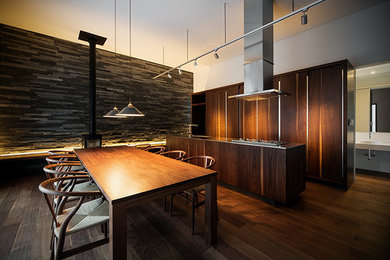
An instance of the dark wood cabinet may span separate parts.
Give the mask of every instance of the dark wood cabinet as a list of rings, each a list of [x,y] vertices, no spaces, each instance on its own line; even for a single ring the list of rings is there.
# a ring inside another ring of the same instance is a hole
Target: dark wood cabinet
[[[225,87],[211,90],[204,92],[199,93],[195,93],[191,96],[205,95],[205,108],[203,121],[201,124],[205,126],[204,134],[208,136],[219,137],[225,137],[238,138],[239,134],[240,119],[239,112],[239,105],[237,100],[228,99],[228,96],[239,94],[243,84],[237,84]],[[193,116],[192,123],[199,124],[199,121],[195,120]],[[192,108],[194,108],[194,104],[192,104]]]
[[[234,143],[222,138],[215,138],[206,140],[193,138],[168,136],[167,139],[167,150],[174,150],[178,149],[187,151],[188,156],[202,155],[205,154],[213,156],[216,160],[216,164],[212,168],[218,172],[218,181],[231,185],[248,192],[254,193],[270,200],[286,203],[294,199],[301,192],[305,189],[305,146],[297,144],[290,144],[284,147],[269,147]]]
[[[247,101],[241,101],[243,104],[243,109],[242,118],[243,124],[243,133],[242,137],[252,139],[274,140],[278,140],[278,128],[277,124],[278,120],[278,106],[277,99],[267,99],[269,100]]]
[[[321,69],[321,79],[320,122],[320,145],[321,143],[320,152],[321,156],[320,165],[321,179],[342,183],[343,167],[342,159],[343,153],[343,117],[343,97],[342,70],[341,65],[333,65],[335,66],[326,67]]]
[[[206,135],[211,136],[217,136],[218,131],[218,127],[217,123],[218,123],[217,117],[218,105],[218,97],[217,92],[216,90],[206,91],[206,115],[205,119],[206,125]]]
[[[281,140],[296,143],[306,144],[306,171],[308,177],[339,184],[347,188],[351,185],[354,179],[354,124],[355,110],[354,91],[355,78],[354,67],[346,60],[331,63],[274,76],[274,88],[290,93],[291,96],[282,97],[280,106]],[[243,84],[237,84],[205,92],[205,131],[207,136],[276,140],[278,139],[278,98],[256,101],[247,101],[230,99],[226,97],[239,93],[243,93]]]
[[[347,188],[353,183],[353,154],[354,128],[353,124],[348,125],[348,119],[354,119],[354,112],[349,110],[355,106],[354,94],[346,95],[354,90],[354,69],[348,61],[344,60],[307,69],[275,76],[274,81],[274,86],[278,86],[282,90],[291,93],[291,96],[282,99],[281,112],[281,119],[282,139],[292,142],[305,143],[307,160],[306,170],[309,177],[339,184]],[[351,138],[347,140],[347,132]]]

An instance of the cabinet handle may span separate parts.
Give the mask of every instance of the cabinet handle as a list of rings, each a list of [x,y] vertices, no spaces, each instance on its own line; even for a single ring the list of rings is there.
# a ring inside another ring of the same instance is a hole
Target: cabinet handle
[[[229,137],[227,135],[227,130],[228,124],[227,120],[228,104],[227,105],[228,99],[228,95],[226,90],[225,93],[225,138]]]
[[[278,95],[278,141],[281,142],[281,97],[282,96]],[[281,82],[279,79],[278,84],[278,89],[281,90]]]
[[[341,72],[341,95],[342,103],[341,114],[341,135],[342,143],[341,147],[342,161],[342,169],[341,174],[343,179],[344,177],[344,108],[345,110],[344,105],[344,69],[342,69]]]
[[[306,136],[306,170],[308,173],[308,148],[309,128],[309,108],[308,110],[309,104],[309,77],[310,76],[306,75]]]

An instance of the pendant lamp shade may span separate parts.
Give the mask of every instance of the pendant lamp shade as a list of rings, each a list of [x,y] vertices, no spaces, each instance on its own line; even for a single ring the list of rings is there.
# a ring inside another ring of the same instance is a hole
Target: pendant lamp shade
[[[124,116],[119,115],[119,111],[117,107],[114,107],[111,111],[104,115],[103,117],[108,118],[124,118]]]
[[[121,110],[118,115],[120,116],[131,117],[141,117],[145,115],[137,109],[137,108],[133,106],[131,102],[129,102],[128,106]]]

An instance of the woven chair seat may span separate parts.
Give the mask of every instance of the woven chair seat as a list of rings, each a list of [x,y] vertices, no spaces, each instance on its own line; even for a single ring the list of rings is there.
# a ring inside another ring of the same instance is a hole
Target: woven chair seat
[[[72,218],[69,223],[66,230],[66,235],[69,235],[92,227],[107,222],[109,219],[109,206],[107,201],[100,198],[82,204],[80,208]],[[68,215],[73,209],[75,207],[70,207],[72,208],[65,209],[62,214],[57,216],[57,221],[61,224]],[[54,234],[58,237],[59,235],[60,227],[58,227],[54,230]]]

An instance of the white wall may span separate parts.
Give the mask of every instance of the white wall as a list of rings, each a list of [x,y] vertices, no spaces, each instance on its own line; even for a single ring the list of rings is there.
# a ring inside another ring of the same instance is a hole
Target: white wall
[[[283,39],[274,43],[274,74],[278,74],[286,72],[344,59],[348,59],[355,67],[375,63],[386,61],[390,61],[390,35],[389,31],[390,19],[390,0],[383,3],[323,25],[319,26],[288,38]],[[239,59],[235,58],[229,61],[225,61],[228,65],[217,64],[212,67],[219,67],[216,69],[210,68],[209,73],[202,82],[203,85],[199,85],[200,82],[194,81],[194,90],[196,91],[218,87],[235,83],[240,77],[233,78],[232,74],[236,74],[243,75],[243,69],[242,64]],[[202,77],[196,73],[202,73],[202,71],[195,71],[195,77]],[[307,14],[310,22],[310,13]]]
[[[356,92],[356,132],[369,132],[370,130],[370,91],[369,87],[364,89],[357,89]]]
[[[244,81],[244,76],[243,65],[244,59],[243,54],[234,58],[228,60],[224,62],[218,63],[213,66],[207,66],[197,67],[194,71],[194,92],[197,92],[215,88],[232,84],[239,83]]]

